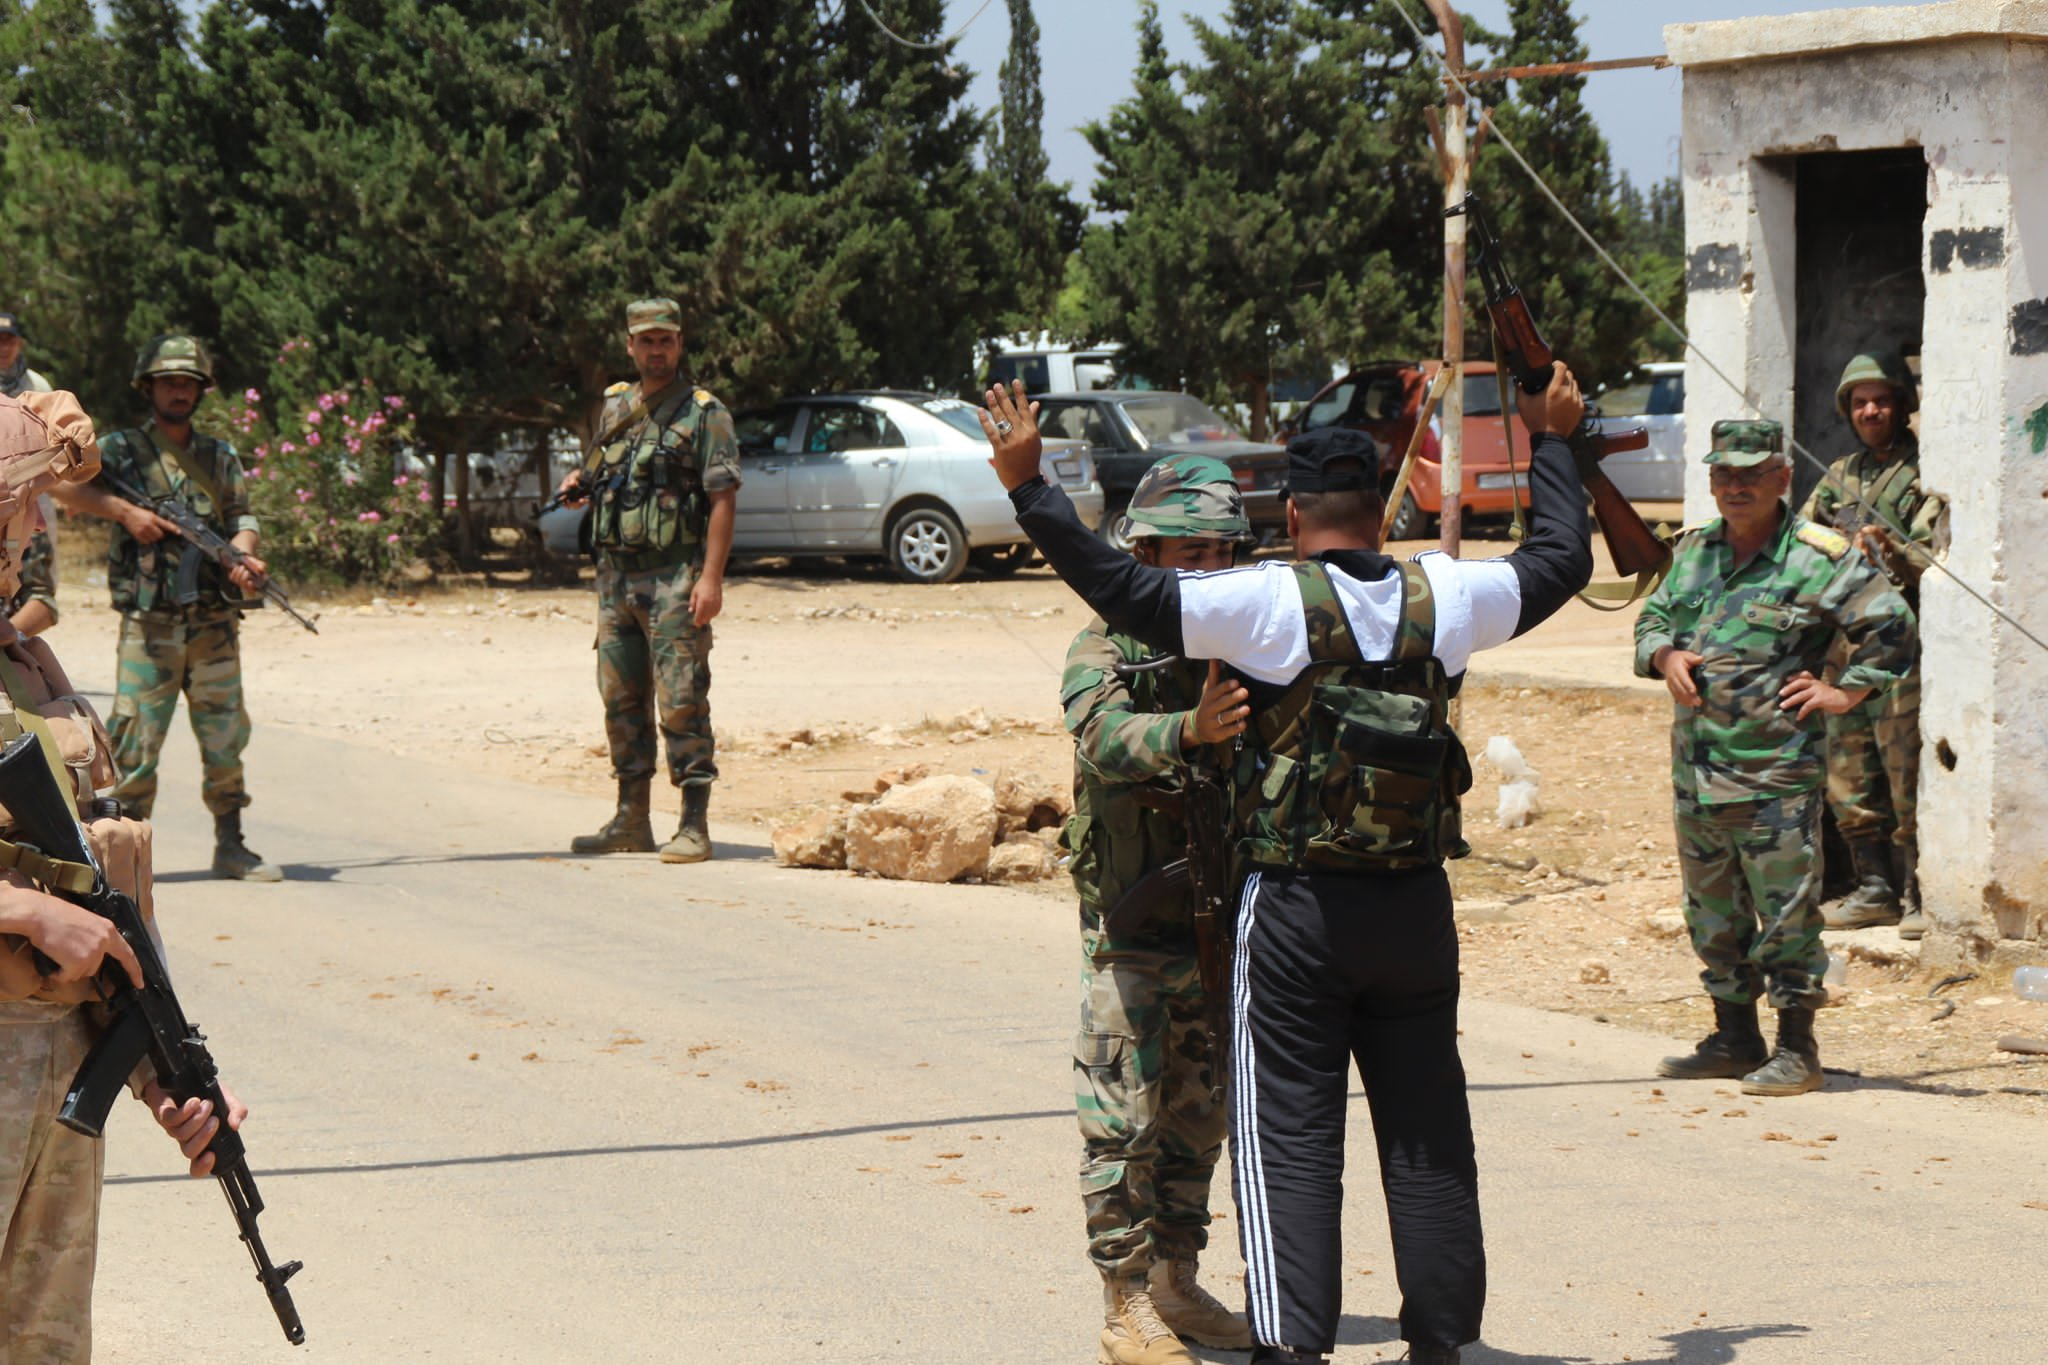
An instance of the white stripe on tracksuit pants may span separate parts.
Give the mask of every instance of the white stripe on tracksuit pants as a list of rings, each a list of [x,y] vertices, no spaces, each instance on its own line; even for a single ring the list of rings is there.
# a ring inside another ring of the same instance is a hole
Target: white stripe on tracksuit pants
[[[1448,883],[1441,868],[1386,874],[1299,873],[1266,867],[1248,875],[1240,900],[1231,971],[1233,1185],[1254,1340],[1310,1354],[1332,1350],[1340,1308],[1343,1147],[1350,1072],[1355,1063],[1366,1089],[1392,1233],[1403,1339],[1417,1346],[1458,1347],[1478,1339],[1484,1294],[1484,1263],[1469,1112],[1456,1037],[1457,943]]]

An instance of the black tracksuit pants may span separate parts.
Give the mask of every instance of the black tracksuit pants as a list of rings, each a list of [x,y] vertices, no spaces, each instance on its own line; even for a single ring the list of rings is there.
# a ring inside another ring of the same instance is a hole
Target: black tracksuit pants
[[[1349,1065],[1355,1061],[1368,1097],[1402,1298],[1400,1332],[1410,1344],[1456,1348],[1479,1339],[1485,1276],[1471,1121],[1457,1043],[1458,947],[1448,881],[1441,867],[1405,873],[1371,875],[1255,870],[1242,890],[1232,975],[1232,1161],[1250,1321],[1257,1342],[1313,1354],[1333,1349],[1340,1307],[1340,1220]]]

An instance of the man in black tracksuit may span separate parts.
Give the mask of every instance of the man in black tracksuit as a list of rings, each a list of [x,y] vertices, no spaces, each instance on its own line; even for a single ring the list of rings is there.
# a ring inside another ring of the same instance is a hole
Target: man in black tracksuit
[[[1532,445],[1528,536],[1505,560],[1462,561],[1431,552],[1404,566],[1377,551],[1381,499],[1376,447],[1358,432],[1318,431],[1289,443],[1289,531],[1301,558],[1203,574],[1175,574],[1122,556],[1087,532],[1062,492],[1041,480],[1035,410],[1017,390],[990,389],[983,424],[1021,525],[1053,568],[1115,629],[1185,658],[1222,660],[1249,688],[1253,710],[1239,785],[1240,854],[1249,871],[1241,893],[1232,974],[1232,1163],[1256,1362],[1316,1362],[1333,1347],[1339,1307],[1341,1185],[1348,1065],[1357,1064],[1371,1110],[1403,1302],[1399,1321],[1413,1361],[1450,1362],[1480,1334],[1485,1270],[1472,1131],[1457,1040],[1457,941],[1444,859],[1468,851],[1457,831],[1457,799],[1470,774],[1445,715],[1473,652],[1504,643],[1550,616],[1590,579],[1592,562],[1586,500],[1566,440],[1585,409],[1574,380],[1561,363],[1547,392],[1519,400]]]

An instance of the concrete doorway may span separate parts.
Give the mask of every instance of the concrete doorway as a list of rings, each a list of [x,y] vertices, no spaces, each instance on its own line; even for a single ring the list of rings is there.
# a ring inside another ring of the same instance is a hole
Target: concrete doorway
[[[1796,184],[1795,373],[1794,437],[1825,464],[1851,451],[1854,438],[1834,407],[1835,388],[1844,364],[1858,352],[1879,352],[1902,356],[1916,375],[1922,341],[1926,291],[1922,263],[1928,169],[1922,148],[1904,147],[1850,152],[1817,152],[1789,158]],[[1795,504],[1801,503],[1820,478],[1820,471],[1801,459],[1795,473]]]

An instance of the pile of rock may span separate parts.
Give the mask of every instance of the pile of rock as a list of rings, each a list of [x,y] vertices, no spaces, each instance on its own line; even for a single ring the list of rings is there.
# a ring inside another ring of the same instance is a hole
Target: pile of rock
[[[930,882],[969,880],[1008,882],[1035,880],[1052,875],[1058,831],[1073,808],[1068,790],[1030,772],[1000,774],[991,786],[971,777],[931,774],[930,765],[919,763],[878,773],[870,790],[845,791],[839,804],[809,811],[770,830],[775,860],[786,866],[844,869],[885,878]]]

